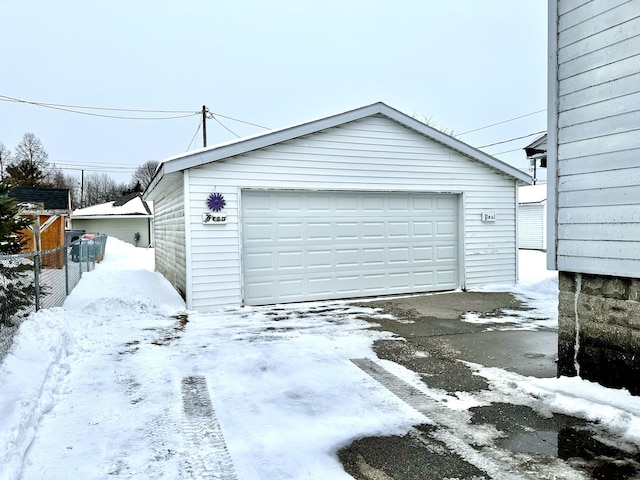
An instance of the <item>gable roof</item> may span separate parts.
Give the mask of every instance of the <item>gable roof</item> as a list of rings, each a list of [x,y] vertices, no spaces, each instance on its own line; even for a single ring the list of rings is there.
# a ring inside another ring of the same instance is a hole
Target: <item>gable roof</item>
[[[531,184],[531,177],[520,170],[459,140],[425,124],[381,102],[373,104],[323,118],[291,126],[269,131],[181,154],[164,160],[159,166],[153,179],[144,194],[146,198],[161,180],[166,175],[267,147],[290,140],[372,116],[377,115],[383,116],[417,132],[466,156],[490,167],[525,184]]]
[[[524,148],[527,158],[547,158],[547,135],[548,134],[544,133]]]
[[[88,218],[115,217],[149,217],[153,214],[147,202],[143,200],[141,194],[137,193],[132,193],[119,198],[117,200],[74,210],[71,215],[72,219]]]
[[[14,198],[20,203],[39,203],[43,204],[46,210],[64,210],[66,211],[70,209],[70,204],[69,189],[50,188],[38,187],[16,186],[9,193],[9,197]]]
[[[519,187],[518,192],[518,200],[519,204],[525,204],[542,203],[546,202],[547,198],[547,184],[537,184],[535,185],[531,185],[523,186]]]

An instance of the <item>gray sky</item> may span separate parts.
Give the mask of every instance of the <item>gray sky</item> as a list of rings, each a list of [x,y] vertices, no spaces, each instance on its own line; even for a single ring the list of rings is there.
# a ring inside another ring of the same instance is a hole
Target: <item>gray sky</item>
[[[421,120],[430,119],[433,126],[453,132],[470,145],[478,147],[546,130],[546,111],[468,134],[461,133],[546,109],[547,0],[183,0],[179,1],[145,0],[1,0],[0,56],[2,72],[0,95],[29,101],[66,105],[129,109],[198,112],[204,103],[211,112],[275,129],[380,101]],[[120,181],[128,180],[134,168],[148,160],[160,160],[186,151],[200,124],[200,116],[169,120],[124,120],[76,114],[17,102],[0,101],[0,142],[13,151],[25,132],[32,132],[43,142],[52,163],[102,170]],[[496,157],[522,168],[526,163],[522,150],[536,135],[483,149],[492,154],[515,150]],[[207,121],[208,145],[236,138],[212,118]],[[217,120],[241,137],[264,130],[217,116]],[[143,112],[81,110],[92,114],[141,117],[151,115]],[[201,130],[191,144],[191,149],[202,147]],[[173,116],[181,113],[161,113],[152,116]]]

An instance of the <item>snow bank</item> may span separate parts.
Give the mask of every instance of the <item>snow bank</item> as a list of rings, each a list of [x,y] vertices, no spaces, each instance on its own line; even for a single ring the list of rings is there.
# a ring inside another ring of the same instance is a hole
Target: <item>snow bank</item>
[[[74,349],[74,339],[65,316],[61,314],[61,309],[51,309],[34,313],[22,324],[10,350],[0,366],[0,466],[0,480],[19,478],[23,457],[33,440],[43,415],[51,409],[64,391],[64,378],[69,369],[67,359]]]

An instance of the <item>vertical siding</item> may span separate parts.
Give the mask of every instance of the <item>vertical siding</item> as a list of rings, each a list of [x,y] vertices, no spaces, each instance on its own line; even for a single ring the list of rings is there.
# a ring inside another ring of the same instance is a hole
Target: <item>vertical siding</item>
[[[189,226],[191,233],[193,308],[204,310],[230,305],[238,305],[242,299],[241,286],[240,209],[242,188],[371,191],[444,192],[464,194],[465,259],[461,259],[461,265],[466,265],[466,287],[475,287],[489,283],[514,283],[516,278],[516,194],[514,180],[497,172],[384,117],[369,117],[364,119],[232,158],[190,169],[189,178]],[[202,213],[207,210],[205,203],[207,196],[216,190],[225,197],[228,222],[224,225],[202,225]],[[496,213],[496,222],[482,222],[482,212]],[[201,158],[206,162],[206,151]]]
[[[163,274],[182,296],[186,297],[186,251],[184,209],[184,190],[182,181],[175,183],[173,188],[166,197],[156,200],[155,205],[154,225],[155,235],[155,267],[157,271]]]
[[[640,154],[640,10],[636,1],[614,0],[559,0],[557,15],[557,44],[555,78],[557,85],[557,113],[555,127],[557,153],[555,195],[555,262],[559,270],[610,275],[637,276],[640,270],[640,204],[640,165],[638,161]]]

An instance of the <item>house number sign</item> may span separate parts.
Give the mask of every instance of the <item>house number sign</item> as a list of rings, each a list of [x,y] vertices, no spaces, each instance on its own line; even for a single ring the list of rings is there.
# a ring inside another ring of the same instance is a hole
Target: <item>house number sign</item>
[[[203,213],[202,222],[204,224],[227,224],[227,216],[224,209],[226,202],[223,196],[219,193],[216,192],[209,195],[206,201],[206,205],[212,211]]]

